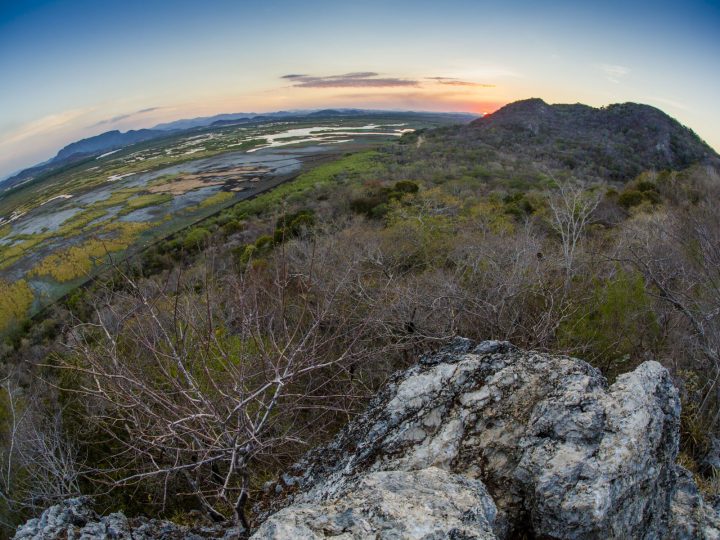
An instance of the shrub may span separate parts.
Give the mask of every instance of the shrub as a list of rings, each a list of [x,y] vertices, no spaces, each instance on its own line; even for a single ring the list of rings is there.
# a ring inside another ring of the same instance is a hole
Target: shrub
[[[382,203],[370,209],[369,217],[376,219],[382,219],[388,214],[390,207],[387,203]]]
[[[276,228],[281,228],[286,227],[290,228],[294,227],[298,228],[307,225],[313,225],[315,222],[315,218],[314,211],[310,209],[304,209],[292,213],[281,216],[276,223]]]
[[[635,188],[639,191],[644,193],[651,192],[658,192],[657,186],[653,183],[649,181],[640,181],[636,183]]]
[[[267,235],[262,235],[256,239],[255,244],[255,248],[258,250],[272,246],[274,242],[273,236]]]
[[[560,340],[563,345],[580,350],[586,359],[602,367],[609,376],[617,374],[618,370],[626,370],[633,366],[622,366],[632,360],[637,361],[640,354],[652,349],[653,341],[658,334],[659,328],[653,309],[652,300],[646,292],[643,277],[636,273],[621,271],[613,278],[596,282],[590,300],[586,305],[586,309],[579,312],[576,317],[569,320],[560,328]]]
[[[535,210],[535,208],[531,201],[527,199],[524,193],[516,193],[512,195],[508,195],[503,198],[504,206],[504,212],[518,218],[522,218],[523,216],[532,214]]]
[[[419,191],[419,187],[416,183],[409,181],[399,181],[394,184],[394,191],[411,194],[417,193]]]
[[[387,202],[387,197],[385,193],[378,193],[354,199],[350,203],[350,207],[353,212],[361,214],[364,214],[369,217],[372,217],[372,210],[379,205]]]
[[[654,204],[660,204],[662,201],[660,195],[657,191],[647,191],[643,193],[645,199],[651,203]]]
[[[253,258],[255,253],[257,249],[254,244],[250,244],[245,246],[241,249],[243,250],[239,250],[238,258],[238,262],[242,265],[246,264]]]
[[[243,228],[243,223],[239,220],[231,219],[224,224],[222,228],[224,235],[228,236],[241,231]]]
[[[416,183],[408,181],[399,181],[394,184],[393,188],[383,187],[376,188],[363,197],[353,199],[350,204],[350,207],[353,212],[363,214],[370,218],[379,219],[386,215],[388,211],[388,203],[402,199],[406,195],[416,194],[419,190],[419,186]]]
[[[630,189],[622,192],[618,198],[618,204],[623,207],[627,209],[640,205],[643,201],[644,197],[642,192],[634,189]]]
[[[202,227],[196,227],[188,232],[183,241],[183,246],[185,250],[190,251],[198,250],[203,247],[210,236],[210,231]]]

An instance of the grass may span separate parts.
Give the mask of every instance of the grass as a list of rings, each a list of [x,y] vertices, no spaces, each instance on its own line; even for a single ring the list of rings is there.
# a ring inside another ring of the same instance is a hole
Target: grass
[[[62,224],[58,230],[58,236],[65,236],[65,234],[85,227],[90,223],[102,217],[106,214],[106,209],[93,206],[84,210],[62,223]]]
[[[285,200],[303,196],[309,192],[316,190],[324,186],[343,179],[349,179],[378,172],[382,169],[375,159],[380,155],[375,151],[368,151],[348,155],[335,161],[318,166],[300,175],[293,181],[282,184],[270,191],[260,195],[253,199],[241,202],[234,206],[234,212],[238,215],[255,215],[263,212]]]
[[[70,238],[74,236],[85,228],[92,222],[104,216],[107,212],[106,207],[100,207],[92,206],[65,221],[56,231],[49,231],[31,235],[16,235],[14,238],[22,241],[11,246],[0,246],[0,269],[7,268],[35,247],[48,240],[54,238]]]
[[[156,206],[167,203],[174,198],[171,194],[160,193],[158,194],[148,194],[138,195],[132,198],[127,199],[124,208],[120,211],[119,215],[125,215],[140,209],[152,206]]]
[[[108,177],[155,170],[177,164],[233,151],[244,151],[266,144],[265,136],[290,128],[321,127],[329,121],[312,119],[295,122],[292,126],[260,125],[229,126],[225,128],[212,129],[213,138],[197,143],[205,149],[191,154],[186,154],[187,148],[179,148],[187,142],[188,133],[136,144],[99,160],[91,157],[79,163],[74,163],[54,171],[41,174],[33,180],[0,195],[0,215],[5,215],[15,210],[26,212],[36,207],[43,201],[54,196],[67,193],[73,194],[102,185],[107,185]],[[368,122],[369,118],[331,120],[333,126],[341,125],[351,132]],[[396,122],[397,118],[389,114],[382,117],[373,116],[371,122]],[[418,127],[427,125],[427,118],[417,118],[412,122],[419,122]]]
[[[40,276],[49,276],[59,282],[70,281],[77,278],[89,275],[95,264],[96,259],[104,256],[108,253],[122,248],[111,243],[95,239],[91,239],[78,246],[74,246],[50,255],[42,260],[33,270],[32,274]]]
[[[113,191],[110,197],[101,201],[99,201],[93,204],[93,208],[103,208],[105,209],[117,206],[124,205],[128,199],[139,193],[144,188],[123,188]]]
[[[219,192],[203,200],[198,206],[201,208],[206,208],[225,203],[231,199],[234,198],[234,194],[229,192]]]
[[[381,168],[376,161],[378,153],[374,151],[367,151],[348,155],[335,161],[318,166],[302,174],[296,180],[281,185],[253,199],[239,203],[233,210],[237,215],[252,215],[261,213],[284,200],[300,197],[323,186],[334,182],[380,172]],[[125,215],[136,210],[169,202],[174,197],[170,194],[142,194],[143,187],[117,189],[109,198],[97,202],[82,212],[67,220],[58,230],[19,238],[21,242],[12,246],[0,246],[0,270],[8,267],[16,262],[29,251],[51,238],[70,238],[85,228],[88,224],[105,215],[108,208],[123,205],[119,215]],[[38,275],[61,275],[64,281],[82,276],[95,265],[91,260],[82,265],[78,260],[83,249],[94,254],[98,251],[97,246],[88,246],[80,248],[88,242],[56,254],[60,259],[43,260],[35,270]],[[227,202],[235,195],[227,192],[220,192],[199,203],[198,208],[207,208]],[[51,269],[52,263],[61,265],[58,269]],[[99,233],[109,230],[106,226],[100,228]],[[143,230],[148,225],[142,224]]]
[[[25,280],[19,280],[12,284],[0,280],[0,289],[3,293],[0,297],[0,331],[6,331],[26,316],[33,302],[33,293]]]
[[[165,204],[174,198],[170,193],[148,193],[148,186],[165,184],[180,175],[176,173],[157,177],[144,186],[130,186],[123,182],[113,186],[109,197],[81,206],[76,214],[65,221],[55,231],[43,230],[36,234],[14,235],[12,225],[0,226],[0,238],[11,238],[16,245],[0,245],[0,272],[24,261],[26,257],[55,244],[62,246],[44,258],[27,260],[28,264],[35,265],[25,276],[45,276],[59,283],[72,283],[95,272],[107,259],[108,254],[120,252],[130,247],[146,229],[157,228],[157,237],[171,230],[160,226],[173,218],[169,215],[153,223],[124,223],[111,219],[110,209],[119,210],[116,215],[125,215],[135,210]],[[54,196],[65,194],[78,196],[98,187],[107,188],[109,176],[158,170],[180,162],[192,161],[227,152],[243,151],[266,144],[265,136],[287,128],[272,125],[225,128],[214,132],[216,136],[199,144],[205,150],[187,155],[179,145],[185,144],[186,135],[142,143],[99,160],[91,158],[39,176],[19,187],[0,193],[0,215],[28,212]],[[208,213],[224,207],[223,215],[233,219],[247,215],[274,211],[281,201],[294,201],[318,195],[318,190],[337,182],[342,183],[365,176],[380,176],[381,170],[377,152],[369,151],[349,155],[306,171],[296,178],[254,198],[236,203],[236,193],[218,192],[186,210]],[[0,328],[24,317],[38,299],[25,281],[18,281],[11,286],[0,281],[1,290],[5,291],[0,302]],[[347,122],[349,131],[366,121],[359,119]],[[314,126],[318,123],[314,120],[296,124],[291,127]]]
[[[59,282],[65,282],[88,276],[97,265],[103,262],[108,254],[126,249],[137,237],[140,233],[152,225],[143,223],[116,222],[104,228],[107,237],[90,239],[77,246],[74,246],[50,255],[46,257],[31,271],[31,275],[48,276]]]
[[[0,246],[0,269],[6,268],[17,261],[20,258],[25,255],[27,251],[33,248],[49,238],[51,236],[46,233],[22,238],[24,239],[20,242],[11,246]]]

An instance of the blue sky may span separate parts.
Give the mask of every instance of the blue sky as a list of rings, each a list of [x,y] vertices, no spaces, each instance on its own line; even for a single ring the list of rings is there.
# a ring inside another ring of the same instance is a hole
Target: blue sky
[[[715,101],[720,92],[720,8],[719,2],[684,1],[626,2],[461,1],[431,2],[212,1],[30,1],[0,2],[0,176],[50,157],[64,144],[111,129],[135,129],[178,118],[228,112],[340,106],[487,112],[516,99],[539,96],[549,102],[582,102],[597,106],[626,101],[644,102],[661,108],[696,131],[716,149],[720,148],[720,110]]]

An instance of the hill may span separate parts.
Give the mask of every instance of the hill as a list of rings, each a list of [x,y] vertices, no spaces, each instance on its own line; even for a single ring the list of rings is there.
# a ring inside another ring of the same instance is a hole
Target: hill
[[[517,159],[526,159],[553,169],[568,169],[577,175],[589,175],[609,180],[626,181],[647,170],[682,169],[699,162],[718,161],[718,154],[692,131],[658,109],[647,105],[632,103],[614,104],[600,109],[580,104],[549,105],[540,99],[529,99],[512,103],[491,114],[474,121],[465,129],[459,130],[457,135],[468,143],[478,146],[486,145],[504,154],[511,154]]]
[[[23,170],[9,177],[1,182],[2,191],[6,191],[25,182],[33,179],[40,175],[46,175],[58,172],[67,166],[71,166],[93,157],[134,144],[172,135],[175,132],[153,129],[142,129],[123,132],[116,130],[109,131],[95,136],[79,140],[69,144],[59,150],[56,156],[45,162]]]
[[[720,179],[715,152],[677,122],[649,106],[619,105],[600,110],[582,106],[552,106],[533,100],[517,103],[471,125],[423,124],[386,144],[337,152],[302,168],[296,178],[223,208],[132,255],[14,330],[0,347],[0,363],[8,367],[0,408],[0,434],[0,452],[18,456],[7,475],[17,483],[0,510],[0,523],[18,523],[58,503],[26,528],[28,536],[84,504],[77,496],[95,496],[97,512],[123,511],[130,525],[140,515],[181,521],[180,538],[212,521],[234,530],[259,527],[255,539],[336,534],[359,538],[421,526],[434,537],[675,538],[717,537],[720,521],[713,505],[720,492],[720,400],[716,375],[720,360],[720,289],[717,285]],[[87,530],[120,522],[118,513],[103,518],[86,508]],[[15,284],[4,303],[12,309],[25,297]],[[18,430],[10,423],[14,403],[27,411]],[[67,454],[46,451],[50,441]],[[375,123],[375,117],[356,121],[355,126]],[[81,218],[70,225],[89,229]]]

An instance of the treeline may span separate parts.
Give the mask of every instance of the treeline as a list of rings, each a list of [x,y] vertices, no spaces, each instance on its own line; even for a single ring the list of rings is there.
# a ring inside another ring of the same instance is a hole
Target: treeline
[[[188,521],[196,509],[209,519],[252,523],[251,505],[269,496],[262,487],[310,447],[325,440],[360,409],[391,373],[458,335],[476,339],[507,339],[522,347],[565,352],[593,363],[611,379],[647,359],[656,359],[672,370],[683,399],[682,459],[709,492],[718,489],[707,457],[720,423],[720,309],[720,219],[713,205],[720,194],[717,171],[700,165],[681,171],[645,173],[624,185],[573,177],[570,171],[507,158],[486,147],[459,146],[438,130],[409,136],[381,151],[353,154],[313,170],[265,195],[239,204],[117,267],[91,288],[73,295],[49,317],[19,331],[2,349],[5,373],[0,422],[2,433],[2,519],[7,527],[57,500],[80,493],[94,495],[101,511],[118,509]]]

